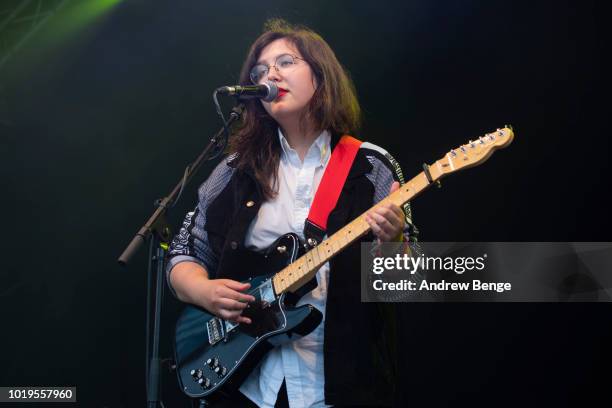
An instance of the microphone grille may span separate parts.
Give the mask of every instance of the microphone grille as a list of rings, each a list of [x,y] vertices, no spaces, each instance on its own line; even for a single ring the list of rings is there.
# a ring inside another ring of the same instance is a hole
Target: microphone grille
[[[262,98],[263,101],[270,102],[274,100],[278,95],[278,88],[276,84],[271,81],[267,81],[263,84],[268,88],[268,92],[266,96]]]

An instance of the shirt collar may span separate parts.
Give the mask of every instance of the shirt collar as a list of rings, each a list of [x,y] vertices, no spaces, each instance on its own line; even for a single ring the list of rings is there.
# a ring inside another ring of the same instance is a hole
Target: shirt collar
[[[308,151],[304,160],[304,161],[315,156],[318,161],[319,165],[324,166],[331,156],[331,149],[330,145],[331,139],[331,135],[328,130],[324,130],[313,142]],[[299,162],[299,158],[296,151],[291,147],[279,127],[278,129],[279,139],[282,150],[281,158],[283,158],[291,160],[296,158]]]

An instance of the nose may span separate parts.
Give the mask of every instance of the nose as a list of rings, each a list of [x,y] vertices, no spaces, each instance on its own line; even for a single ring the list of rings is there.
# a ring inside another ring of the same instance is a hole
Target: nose
[[[268,73],[268,80],[275,81],[280,81],[280,75],[278,69],[275,67],[277,66],[273,66],[269,68]]]

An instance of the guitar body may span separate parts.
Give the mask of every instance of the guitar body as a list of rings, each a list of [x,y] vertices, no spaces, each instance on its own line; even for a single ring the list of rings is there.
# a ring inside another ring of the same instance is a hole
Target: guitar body
[[[251,371],[271,348],[309,333],[319,325],[323,316],[317,309],[310,305],[295,306],[298,296],[291,293],[283,293],[277,296],[272,283],[273,273],[249,279],[251,286],[248,293],[257,298],[241,314],[250,318],[252,324],[236,324],[217,317],[198,307],[189,306],[183,311],[178,320],[175,333],[175,358],[179,382],[182,389],[188,396],[196,398],[205,397],[215,392],[230,393],[236,390]],[[299,239],[296,234],[287,234],[279,238],[264,254],[272,264],[282,264],[287,265],[295,261],[302,251]]]

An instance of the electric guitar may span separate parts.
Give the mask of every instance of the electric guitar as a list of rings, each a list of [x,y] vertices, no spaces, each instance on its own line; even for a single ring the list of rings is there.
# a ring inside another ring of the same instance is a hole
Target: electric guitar
[[[180,386],[187,395],[194,398],[202,398],[218,391],[230,393],[238,388],[246,377],[269,350],[278,345],[308,334],[322,321],[322,314],[311,305],[296,306],[296,292],[312,281],[318,269],[346,247],[370,231],[369,225],[362,214],[328,238],[306,252],[297,235],[292,233],[281,236],[264,254],[272,265],[278,265],[278,272],[249,279],[250,287],[249,294],[256,297],[241,314],[251,319],[252,324],[239,324],[224,320],[196,306],[187,306],[178,319],[175,334],[175,358]],[[510,144],[514,137],[513,128],[506,126],[450,151],[432,165],[425,165],[423,171],[373,207],[388,203],[400,206],[409,201],[444,176],[482,163],[497,149],[505,147]]]

